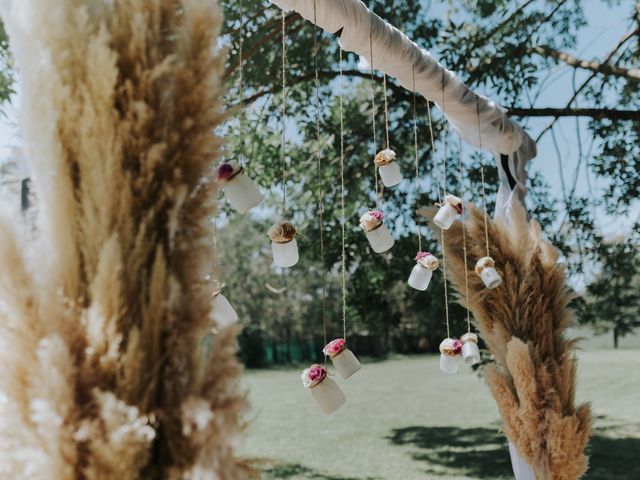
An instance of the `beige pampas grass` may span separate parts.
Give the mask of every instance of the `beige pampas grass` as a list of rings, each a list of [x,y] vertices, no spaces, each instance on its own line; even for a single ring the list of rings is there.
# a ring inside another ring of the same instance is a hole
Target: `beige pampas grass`
[[[528,222],[523,208],[515,205],[510,224],[489,221],[490,253],[503,280],[503,285],[493,290],[486,289],[473,269],[476,259],[486,256],[483,213],[471,206],[466,224],[467,230],[469,301],[480,334],[495,357],[496,365],[487,367],[486,379],[501,412],[504,431],[541,480],[567,480],[580,478],[587,468],[588,460],[584,453],[590,430],[590,410],[587,405],[575,406],[575,384],[576,364],[573,340],[566,338],[565,331],[572,319],[568,306],[571,296],[565,284],[565,270],[557,261],[556,249],[542,239],[539,225],[535,221]],[[452,279],[459,292],[464,292],[465,272],[461,223],[457,222],[445,235],[447,262]]]
[[[211,219],[216,191],[210,179],[210,165],[219,155],[220,141],[212,132],[222,120],[220,100],[223,59],[216,44],[222,13],[212,0],[0,0],[0,6],[22,78],[22,130],[38,203],[35,233],[25,233],[12,212],[0,213],[0,393],[0,479],[233,479],[246,477],[246,470],[232,455],[245,402],[238,389],[239,366],[235,358],[235,330],[223,329],[215,338],[208,357],[200,342],[213,326],[210,319],[212,284],[204,280],[213,268]]]

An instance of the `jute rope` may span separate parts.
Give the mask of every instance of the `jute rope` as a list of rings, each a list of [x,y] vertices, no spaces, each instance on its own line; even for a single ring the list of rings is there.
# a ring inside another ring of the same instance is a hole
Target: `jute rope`
[[[417,116],[416,100],[415,77],[415,64],[412,70],[412,80],[413,102],[413,123],[414,145],[415,174],[417,196],[419,200],[420,194],[419,160],[418,143]],[[418,219],[417,223],[418,231],[418,251],[422,252],[422,237],[420,220]]]
[[[485,231],[485,236],[486,248],[487,256],[490,256],[487,215],[486,200],[485,184],[484,175],[484,168],[481,164],[481,178],[482,184],[483,206],[484,223]],[[481,134],[480,121],[479,102],[476,97],[476,110],[477,120],[478,134],[479,148],[482,152],[482,139]]]
[[[372,130],[373,150],[374,160],[377,152],[376,123],[376,114],[375,91],[375,85],[373,61],[373,47],[372,34],[371,31],[369,36],[370,52],[370,77],[371,93],[372,115]],[[374,174],[375,194],[376,208],[379,209],[378,180],[378,174],[377,170],[378,168],[375,162],[373,162]]]
[[[464,272],[465,270],[465,293],[466,315],[468,334],[471,332],[471,325],[469,305],[468,275],[467,243],[466,240],[466,224],[463,218],[462,224],[463,240]],[[458,136],[459,144],[459,175],[460,193],[460,197],[464,199],[463,169],[462,160],[462,140],[460,136]]]
[[[283,197],[282,214],[285,219],[287,210],[286,185],[286,104],[287,100],[286,81],[286,14],[283,9],[281,17],[282,21],[282,60],[281,64],[282,86],[282,122],[281,145],[282,156],[281,161],[282,165],[282,184]]]
[[[340,129],[340,169],[341,191],[341,252],[342,308],[343,338],[346,340],[347,335],[346,330],[346,241],[346,225],[345,202],[344,165],[344,129],[343,94],[343,57],[342,50],[339,46],[339,107]]]

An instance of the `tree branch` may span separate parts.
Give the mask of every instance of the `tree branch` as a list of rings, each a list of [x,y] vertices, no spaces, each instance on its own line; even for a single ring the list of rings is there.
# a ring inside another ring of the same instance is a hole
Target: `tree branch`
[[[570,54],[556,50],[548,46],[536,46],[532,50],[540,55],[544,57],[550,57],[563,62],[573,67],[593,71],[591,72],[638,80],[640,80],[640,68],[632,68],[630,69],[621,67],[604,62],[600,62],[595,60],[586,60],[578,58]]]
[[[596,119],[627,120],[640,121],[640,110],[625,110],[602,108],[556,108],[550,107],[548,108],[511,108],[508,112],[510,116],[525,117],[590,117]]]

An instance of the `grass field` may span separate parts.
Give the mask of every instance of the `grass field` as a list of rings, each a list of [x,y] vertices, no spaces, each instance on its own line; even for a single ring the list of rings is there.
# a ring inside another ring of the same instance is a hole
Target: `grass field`
[[[366,480],[373,479],[513,479],[505,439],[499,432],[498,412],[484,382],[465,367],[452,377],[439,373],[437,356],[398,358],[376,363],[365,363],[363,369],[347,381],[337,380],[347,397],[347,404],[331,416],[322,414],[300,382],[299,369],[248,371],[243,379],[250,392],[252,411],[242,454],[254,460],[266,479]],[[586,479],[611,480],[640,479],[640,350],[591,350],[580,352],[578,397],[593,404],[595,431],[590,445],[591,467]]]

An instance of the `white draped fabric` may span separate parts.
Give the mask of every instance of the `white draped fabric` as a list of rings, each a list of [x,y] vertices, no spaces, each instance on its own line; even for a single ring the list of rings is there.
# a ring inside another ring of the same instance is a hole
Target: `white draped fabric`
[[[467,143],[494,152],[500,172],[500,184],[496,206],[496,216],[508,219],[511,202],[516,200],[523,201],[525,193],[526,162],[536,156],[536,144],[519,125],[507,117],[504,109],[494,102],[483,96],[475,94],[452,72],[444,68],[426,51],[421,48],[400,31],[373,13],[359,0],[269,0],[285,11],[295,11],[312,23],[315,17],[317,26],[330,33],[340,32],[340,44],[343,49],[359,54],[370,63],[373,57],[373,67],[397,79],[404,88],[412,91],[415,77],[415,90],[429,100],[435,102],[448,119],[453,127]]]

